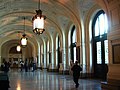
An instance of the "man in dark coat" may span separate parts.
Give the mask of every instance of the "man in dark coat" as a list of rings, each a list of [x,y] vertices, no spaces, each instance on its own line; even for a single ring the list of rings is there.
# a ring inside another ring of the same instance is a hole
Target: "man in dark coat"
[[[78,61],[76,61],[74,65],[71,69],[73,72],[73,81],[75,82],[76,86],[77,89],[79,85],[78,80],[80,75],[80,71],[82,71],[82,68],[78,65]]]

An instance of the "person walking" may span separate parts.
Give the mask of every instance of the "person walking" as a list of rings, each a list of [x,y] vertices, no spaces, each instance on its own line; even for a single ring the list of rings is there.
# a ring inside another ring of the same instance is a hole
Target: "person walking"
[[[79,85],[78,81],[80,76],[80,71],[82,71],[82,68],[78,65],[78,61],[75,61],[75,63],[71,69],[73,72],[73,80],[75,83],[76,84],[75,86],[77,89]]]
[[[25,72],[28,72],[28,60],[26,59],[24,64]]]
[[[24,62],[22,61],[20,61],[20,64],[21,68],[20,66],[21,72],[23,70],[24,66]]]
[[[33,60],[32,65],[33,63],[33,71],[32,69],[33,73],[36,69],[36,64],[37,58],[36,56]]]
[[[69,73],[72,77],[73,73],[74,72],[70,69],[72,68],[74,64],[72,60],[70,60],[70,62]]]
[[[9,70],[10,65],[9,64],[7,61],[4,61],[4,71],[6,74]]]

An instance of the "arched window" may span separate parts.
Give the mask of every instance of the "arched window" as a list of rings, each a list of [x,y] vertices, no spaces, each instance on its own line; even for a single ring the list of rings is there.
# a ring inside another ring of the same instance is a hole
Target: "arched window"
[[[74,63],[76,60],[76,29],[74,25],[71,32],[71,61],[72,59]]]
[[[61,57],[60,52],[60,39],[58,35],[57,34],[56,41],[56,64],[58,67],[58,71],[60,67],[60,63],[62,63],[61,59],[62,61]]]
[[[43,43],[41,46],[41,61],[44,66],[44,50],[43,52],[44,48],[43,50]]]
[[[107,38],[108,26],[107,17],[104,11],[102,10],[100,11],[96,14],[94,20],[93,18],[92,28],[92,32],[93,40],[92,38],[93,44],[93,58],[94,62],[95,74],[97,77],[100,77],[99,75],[101,75],[101,79],[102,78],[106,77],[105,76],[104,72],[102,71],[105,71],[107,68],[105,64],[108,64],[108,42]],[[101,74],[104,74],[103,77]]]
[[[48,66],[50,62],[51,64],[50,57],[50,44],[48,40],[47,45],[47,64]]]

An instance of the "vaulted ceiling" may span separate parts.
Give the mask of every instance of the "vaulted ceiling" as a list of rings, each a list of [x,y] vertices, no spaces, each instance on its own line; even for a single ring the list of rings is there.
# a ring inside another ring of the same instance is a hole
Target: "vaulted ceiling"
[[[27,36],[30,40],[33,40],[33,44],[35,40],[49,39],[49,38],[57,33],[61,34],[63,30],[66,30],[69,25],[77,21],[80,21],[80,18],[84,19],[87,15],[86,15],[87,13],[95,4],[94,0],[40,0],[40,4],[41,8],[40,8],[45,16],[47,17],[45,21],[45,32],[41,35],[35,35],[32,30],[32,17],[36,14],[35,10],[38,10],[38,6],[39,0],[0,0],[0,37],[2,42],[2,38],[3,39],[7,41],[14,39],[16,39],[18,36],[18,31],[22,34],[24,30],[24,19],[23,19],[25,16],[25,29]]]

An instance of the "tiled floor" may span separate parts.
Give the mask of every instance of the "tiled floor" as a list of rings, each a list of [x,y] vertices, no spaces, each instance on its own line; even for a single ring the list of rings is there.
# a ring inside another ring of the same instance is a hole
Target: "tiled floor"
[[[74,83],[72,79],[72,76],[68,75],[60,75],[56,73],[53,73],[45,71],[38,70],[34,72],[28,72],[12,71],[12,70],[7,74],[9,75],[10,85],[11,88],[8,89],[11,90],[101,90],[101,86],[100,81],[87,79],[79,79],[79,83],[80,83],[79,87],[76,89]]]

